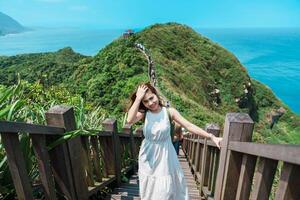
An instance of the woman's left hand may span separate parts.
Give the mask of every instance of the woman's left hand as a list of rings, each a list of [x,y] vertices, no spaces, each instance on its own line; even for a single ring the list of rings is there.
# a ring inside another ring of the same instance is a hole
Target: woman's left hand
[[[211,139],[216,145],[220,150],[220,148],[221,142],[223,138],[221,137],[217,137],[213,136]]]

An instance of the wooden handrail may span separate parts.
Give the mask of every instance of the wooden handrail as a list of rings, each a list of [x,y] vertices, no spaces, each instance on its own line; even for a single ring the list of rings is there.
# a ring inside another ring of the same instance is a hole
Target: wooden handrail
[[[269,199],[271,190],[277,168],[280,174],[278,185],[274,194],[276,200],[281,200],[300,199],[300,192],[298,188],[300,184],[300,145],[278,144],[261,144],[251,142],[254,124],[249,115],[241,113],[230,113],[226,115],[224,127],[223,139],[220,152],[216,151],[217,149],[213,143],[204,139],[200,139],[196,136],[191,134],[184,137],[183,145],[183,149],[186,154],[195,177],[200,182],[201,196],[206,199],[219,200],[228,200]],[[213,175],[217,170],[217,180]],[[284,165],[278,165],[279,161]]]
[[[199,139],[201,138],[196,139],[192,139],[188,138],[185,136],[184,137],[185,140],[197,143],[197,142],[201,144],[204,144],[205,143],[205,139]],[[215,143],[214,143],[210,140],[208,140],[207,143],[207,145],[213,147],[217,147]]]
[[[18,135],[20,133],[28,134],[34,150],[39,170],[39,187],[43,188],[44,194],[46,199],[55,200],[57,191],[72,200],[83,200],[98,197],[101,190],[110,185],[119,185],[121,181],[121,173],[132,171],[133,173],[137,165],[137,154],[142,138],[142,129],[133,135],[130,125],[120,133],[117,129],[117,124],[116,120],[105,120],[103,124],[104,129],[98,132],[94,135],[79,135],[63,142],[59,144],[50,150],[47,149],[47,144],[51,143],[59,138],[67,132],[75,130],[75,115],[72,107],[62,106],[55,106],[46,113],[46,120],[48,125],[40,125],[21,122],[0,121],[0,127],[1,141],[5,149],[9,167],[15,187],[18,199],[33,199],[31,183],[36,180],[30,180],[26,169],[25,162]],[[130,157],[125,159],[124,155],[130,155]]]
[[[65,131],[65,129],[60,127],[50,126],[33,124],[21,122],[1,121],[0,122],[0,132],[13,133],[19,133],[19,132],[35,134],[54,135],[63,135]]]
[[[0,128],[1,140],[5,148],[8,162],[16,190],[19,199],[33,199],[31,183],[28,177],[23,154],[20,147],[18,133],[29,133],[38,163],[41,185],[44,189],[46,199],[56,199],[56,189],[70,199],[78,200],[91,198],[106,186],[112,184],[119,185],[121,181],[121,173],[135,170],[139,148],[143,138],[142,133],[142,128],[138,128],[134,134],[130,125],[126,125],[122,131],[118,131],[116,119],[108,119],[103,122],[103,130],[94,135],[81,135],[66,141],[49,151],[46,145],[60,137],[66,132],[75,130],[75,117],[72,107],[56,106],[46,113],[47,126],[17,122],[0,121]],[[237,199],[245,200],[250,198],[255,199],[265,199],[269,198],[276,168],[281,167],[281,173],[275,198],[280,200],[293,199],[300,199],[300,192],[297,187],[300,183],[300,145],[276,144],[260,144],[251,142],[254,123],[247,114],[235,113],[226,114],[222,145],[220,151],[212,141],[191,134],[184,137],[183,148],[195,177],[200,182],[201,194],[204,198],[218,200]],[[218,136],[220,130],[218,126],[212,125],[205,127],[207,131]],[[277,165],[279,161],[283,162],[283,167]],[[124,159],[126,155],[130,155],[128,159]]]
[[[282,161],[298,165],[300,165],[300,145],[282,144],[265,144],[246,142],[239,142],[231,141],[233,142],[229,142],[229,146],[228,149],[234,151],[257,156],[271,159],[275,160]]]

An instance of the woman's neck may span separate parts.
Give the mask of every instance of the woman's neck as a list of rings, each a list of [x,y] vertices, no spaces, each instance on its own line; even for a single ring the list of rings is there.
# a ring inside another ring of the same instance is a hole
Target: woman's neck
[[[159,105],[157,109],[155,110],[148,110],[151,111],[153,113],[158,113],[162,110],[162,106]]]

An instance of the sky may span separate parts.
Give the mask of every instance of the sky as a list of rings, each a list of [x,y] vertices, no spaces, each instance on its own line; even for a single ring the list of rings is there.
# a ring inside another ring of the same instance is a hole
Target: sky
[[[12,17],[25,26],[60,27],[77,27],[102,29],[115,28],[142,28],[155,23],[175,22],[182,23],[197,28],[226,28],[259,27],[300,27],[300,0],[253,0],[249,1],[237,0],[150,0],[67,0],[0,0],[0,11]]]

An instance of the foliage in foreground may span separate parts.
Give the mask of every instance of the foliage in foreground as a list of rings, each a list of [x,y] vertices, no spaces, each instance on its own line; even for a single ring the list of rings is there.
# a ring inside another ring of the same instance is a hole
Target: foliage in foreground
[[[8,87],[0,85],[0,120],[11,121],[18,121],[39,124],[46,124],[45,116],[45,112],[55,105],[73,105],[75,113],[76,126],[76,130],[68,132],[63,136],[54,142],[48,145],[48,149],[50,150],[57,145],[80,134],[90,135],[101,129],[101,123],[106,115],[104,111],[99,107],[93,108],[88,104],[78,95],[71,95],[66,88],[58,86],[52,86],[46,90],[42,85],[36,82],[36,83],[31,84],[25,81],[19,81],[18,84]],[[0,148],[0,195],[1,199],[11,199],[14,195],[14,189],[7,162],[7,159],[4,148],[1,143]],[[25,158],[25,164],[31,180],[35,181],[38,176],[37,164],[29,137],[27,133],[20,133],[19,137],[21,149]]]

